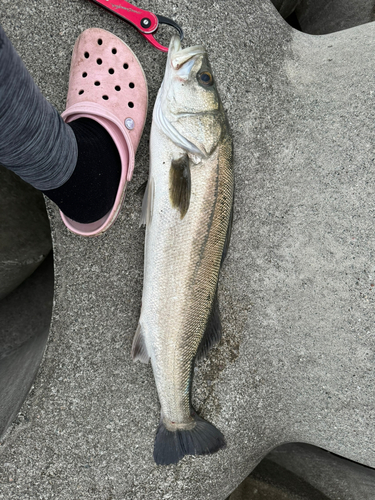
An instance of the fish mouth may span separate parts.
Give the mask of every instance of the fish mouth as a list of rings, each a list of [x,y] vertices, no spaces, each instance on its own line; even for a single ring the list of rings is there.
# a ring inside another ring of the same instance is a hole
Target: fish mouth
[[[166,72],[155,103],[153,114],[153,118],[161,130],[179,147],[187,152],[200,158],[204,158],[205,154],[196,146],[179,132],[173,124],[169,121],[163,108],[163,98],[168,92],[168,88],[175,76],[175,70],[179,78],[183,79],[187,79],[194,64],[196,55],[207,53],[205,49],[202,45],[191,46],[185,49],[181,49],[181,42],[178,36],[174,35],[171,40],[168,53],[168,59],[166,67]],[[191,64],[184,65],[190,60]]]
[[[171,40],[168,53],[168,58],[171,65],[174,69],[179,70],[185,63],[193,58],[198,55],[206,53],[206,49],[201,45],[198,45],[185,48],[186,49],[181,49],[181,43],[180,38],[176,35],[174,35]]]

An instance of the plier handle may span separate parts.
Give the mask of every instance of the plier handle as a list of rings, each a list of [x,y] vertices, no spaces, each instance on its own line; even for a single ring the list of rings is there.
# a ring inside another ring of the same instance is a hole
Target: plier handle
[[[143,10],[124,0],[90,0],[110,11],[113,14],[123,19],[134,26],[152,45],[163,52],[167,52],[168,48],[163,46],[153,37],[157,30],[160,24],[166,24],[172,26],[179,32],[182,41],[184,34],[182,28],[172,20],[163,16],[157,15],[149,11]]]

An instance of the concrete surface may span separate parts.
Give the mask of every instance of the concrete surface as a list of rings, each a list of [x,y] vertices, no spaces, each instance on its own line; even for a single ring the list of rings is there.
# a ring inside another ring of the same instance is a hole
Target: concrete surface
[[[370,22],[375,19],[375,0],[271,0],[283,18],[287,18],[293,14],[294,22],[297,21],[298,28],[305,33],[316,35],[326,34],[346,29]],[[289,17],[288,22],[293,20]]]
[[[0,302],[0,436],[6,429],[16,416],[28,393],[40,364],[47,341],[52,312],[53,292],[53,261],[52,252],[32,275],[27,279],[15,290]]]
[[[274,467],[281,467],[290,473],[295,475],[333,500],[370,500],[374,498],[375,490],[375,473],[374,469],[357,464],[310,445],[298,443],[299,444],[289,444],[281,446],[271,451],[267,458]]]
[[[346,29],[370,22],[374,21],[375,4],[375,0],[301,0],[296,8],[295,12],[301,28],[303,32],[316,35],[320,35],[334,32]]]
[[[280,446],[270,452],[237,489],[230,496],[228,500],[326,500],[373,500],[375,492],[375,470],[339,457],[319,448],[310,445],[299,443],[293,443]]]
[[[51,250],[52,243],[49,224],[42,194],[23,181],[15,174],[0,166],[0,300],[11,292],[30,275],[34,272]]]
[[[271,0],[274,5],[277,9],[280,14],[284,19],[289,17],[295,10],[298,5],[301,1],[302,0]]]
[[[270,484],[261,477],[260,479],[256,478],[251,475],[246,478],[241,484],[230,496],[227,500],[330,500],[329,498],[304,483],[300,481],[298,477],[292,474],[288,475],[285,469],[279,468],[277,478],[280,479],[280,476],[287,476],[290,482],[294,486],[292,490],[288,487],[281,486],[273,481]],[[269,465],[273,480],[276,471],[272,464],[266,460],[262,462],[262,466]],[[304,493],[299,492],[299,488],[303,488]],[[306,493],[306,488],[308,488],[309,493]]]
[[[197,366],[193,400],[198,411],[222,430],[229,444],[226,450],[210,457],[187,457],[176,466],[157,467],[152,460],[153,441],[160,414],[151,367],[132,364],[130,350],[140,311],[143,261],[143,231],[137,227],[142,203],[136,192],[147,176],[150,117],[136,158],[136,171],[120,216],[113,228],[98,239],[83,239],[66,231],[52,202],[48,206],[53,236],[55,264],[55,305],[51,334],[44,360],[33,390],[22,409],[25,420],[10,428],[0,448],[2,467],[0,499],[129,499],[224,500],[271,449],[285,442],[307,442],[375,468],[374,397],[374,246],[374,154],[373,147],[375,26],[371,24],[325,36],[315,37],[292,31],[268,0],[237,1],[235,7],[207,1],[144,0],[137,5],[174,18],[186,29],[186,44],[205,42],[233,132],[235,152],[236,194],[232,244],[221,274],[219,300],[222,311],[224,334],[222,344]],[[110,30],[130,44],[143,65],[149,81],[151,107],[164,72],[165,55],[156,51],[132,28],[85,0],[2,1],[0,8],[2,23],[46,96],[62,111],[67,87],[70,53],[76,38],[85,27],[98,26]]]
[[[294,474],[272,462],[266,457],[228,498],[227,500],[332,500],[307,482],[298,477],[298,475]],[[336,496],[334,500],[339,500]]]

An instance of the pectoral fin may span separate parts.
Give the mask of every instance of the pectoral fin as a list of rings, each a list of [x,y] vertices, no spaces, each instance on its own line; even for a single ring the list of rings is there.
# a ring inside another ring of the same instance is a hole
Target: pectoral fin
[[[191,178],[189,160],[189,158],[187,154],[180,158],[172,161],[170,169],[169,182],[169,189],[171,204],[172,206],[180,211],[180,218],[183,219],[187,212],[190,204],[191,188]]]

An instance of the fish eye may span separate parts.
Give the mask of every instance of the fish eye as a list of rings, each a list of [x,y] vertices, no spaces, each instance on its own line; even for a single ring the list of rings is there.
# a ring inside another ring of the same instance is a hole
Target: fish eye
[[[199,83],[200,83],[206,86],[211,86],[213,83],[213,76],[208,71],[204,71],[204,72],[199,73],[198,78]]]

